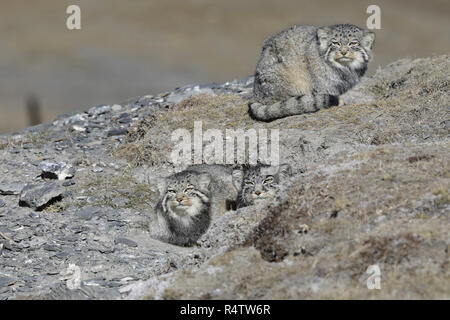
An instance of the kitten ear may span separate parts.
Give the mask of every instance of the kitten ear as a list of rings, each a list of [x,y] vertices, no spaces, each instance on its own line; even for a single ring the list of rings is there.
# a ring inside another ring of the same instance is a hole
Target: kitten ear
[[[240,191],[242,186],[243,176],[243,171],[238,169],[234,169],[232,173],[232,180],[233,186],[237,189],[235,190]]]
[[[322,27],[317,29],[317,37],[319,42],[319,46],[321,51],[326,51],[328,45],[328,41],[330,36],[330,29],[327,27]]]
[[[200,188],[203,190],[207,190],[209,187],[211,181],[211,177],[210,174],[206,173],[201,173],[198,177],[198,181],[197,179]]]
[[[363,36],[361,43],[365,50],[371,51],[373,47],[375,39],[375,33],[371,31],[366,30]]]
[[[290,177],[292,174],[292,169],[290,165],[288,164],[281,164],[279,167],[278,174],[279,174],[284,178]]]

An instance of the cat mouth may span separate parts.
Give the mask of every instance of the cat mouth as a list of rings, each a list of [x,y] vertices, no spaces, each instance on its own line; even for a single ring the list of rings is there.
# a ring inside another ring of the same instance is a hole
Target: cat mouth
[[[353,59],[348,57],[341,57],[337,59],[336,60],[341,63],[345,63],[353,61]]]
[[[177,208],[182,209],[184,209],[188,208],[192,205],[181,204],[178,204],[174,206]]]
[[[172,209],[172,210],[176,211],[178,213],[185,213],[185,211],[189,209],[191,206],[189,205],[178,203],[171,205]]]
[[[254,201],[264,201],[270,198],[269,196],[265,195],[260,195],[258,196],[254,195],[253,198]]]

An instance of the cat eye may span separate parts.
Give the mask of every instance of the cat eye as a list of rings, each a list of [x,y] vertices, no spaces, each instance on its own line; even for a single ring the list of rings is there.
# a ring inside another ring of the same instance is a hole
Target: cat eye
[[[331,41],[332,45],[339,46],[342,44],[338,41],[333,40]]]
[[[351,43],[350,41],[348,45],[350,46],[354,46],[358,45],[358,42],[356,41],[351,41]]]
[[[189,192],[193,190],[195,188],[191,187],[187,187],[184,191],[185,192]]]
[[[265,179],[263,183],[265,184],[273,182],[273,178],[272,177],[268,177],[270,178]]]
[[[255,184],[251,181],[245,181],[245,185],[253,185]]]
[[[175,194],[177,192],[173,189],[168,189],[167,192],[171,194]]]

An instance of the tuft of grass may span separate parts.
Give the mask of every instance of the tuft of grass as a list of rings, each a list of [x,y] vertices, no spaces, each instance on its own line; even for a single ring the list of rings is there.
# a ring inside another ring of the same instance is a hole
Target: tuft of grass
[[[90,179],[78,187],[85,190],[84,195],[88,196],[97,197],[99,189],[103,190],[104,196],[93,203],[89,205],[104,206],[116,208],[116,206],[113,201],[117,197],[126,197],[129,201],[123,208],[132,208],[138,210],[143,210],[148,209],[149,203],[157,201],[157,194],[148,183],[140,183],[133,178],[129,169],[128,169],[118,176],[109,178],[101,177],[97,177]],[[79,201],[75,203],[79,208],[87,204],[85,201]]]
[[[9,144],[9,142],[5,140],[1,139],[3,140],[0,140],[0,150],[3,150],[7,148]]]
[[[381,82],[376,84],[373,86],[369,88],[369,91],[381,98],[387,97],[389,90],[389,83],[385,81],[381,81]]]
[[[446,184],[448,185],[440,185],[434,188],[432,191],[433,194],[440,197],[436,200],[436,202],[438,206],[442,206],[446,205],[450,203],[450,196],[449,192],[450,188],[450,184]]]
[[[47,207],[42,211],[45,213],[58,213],[62,212],[66,210],[70,207],[71,204],[70,201],[62,199],[64,200],[53,203]]]
[[[21,135],[9,137],[0,141],[0,150],[12,147],[13,148],[22,148],[26,144],[32,144],[36,147],[40,147],[44,145],[44,144],[48,142],[49,133],[47,129],[43,129],[39,131],[32,133],[28,133]]]

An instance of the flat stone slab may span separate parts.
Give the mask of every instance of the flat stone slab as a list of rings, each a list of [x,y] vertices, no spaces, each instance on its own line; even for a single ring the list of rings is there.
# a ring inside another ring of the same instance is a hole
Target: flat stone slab
[[[55,182],[45,182],[47,183],[37,185],[33,184],[30,184],[24,187],[20,195],[19,205],[29,207],[35,210],[40,211],[53,202],[61,200],[63,196],[65,190],[59,183]]]
[[[126,238],[120,237],[121,238],[116,238],[114,242],[116,243],[114,244],[123,244],[130,247],[136,247],[139,245],[136,242]]]
[[[11,285],[15,283],[16,281],[12,278],[8,277],[4,276],[6,277],[0,277],[0,288],[3,287]]]
[[[20,182],[13,182],[11,183],[0,183],[0,195],[16,195],[20,194],[20,193],[25,186],[27,184]]]
[[[100,213],[101,209],[100,207],[92,206],[87,206],[75,212],[76,217],[77,217],[83,220],[90,220],[94,217],[93,216]]]
[[[75,173],[75,168],[71,167],[73,166],[64,162],[52,162],[44,161],[39,164],[39,167],[42,171],[42,177],[45,178],[63,180],[73,177]]]

